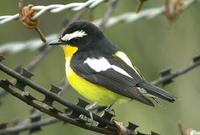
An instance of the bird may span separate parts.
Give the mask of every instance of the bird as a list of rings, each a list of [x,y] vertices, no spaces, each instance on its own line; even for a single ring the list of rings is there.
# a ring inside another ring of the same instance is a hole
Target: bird
[[[99,106],[110,106],[114,104],[119,104],[126,103],[130,101],[135,100],[150,106],[155,106],[153,100],[154,99],[162,99],[166,101],[173,102],[175,101],[175,96],[164,90],[163,89],[153,85],[146,80],[144,78],[139,72],[125,53],[119,49],[119,47],[107,38],[101,30],[94,24],[88,21],[75,21],[68,26],[58,38],[49,42],[48,45],[55,46],[60,46],[64,49],[66,77],[69,83],[78,93],[90,101],[91,101]]]

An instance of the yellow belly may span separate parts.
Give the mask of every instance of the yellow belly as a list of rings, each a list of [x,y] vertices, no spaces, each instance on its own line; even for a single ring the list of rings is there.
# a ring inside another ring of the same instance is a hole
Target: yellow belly
[[[87,99],[93,102],[95,102],[99,105],[103,106],[107,106],[116,103],[124,103],[128,101],[129,99],[125,97],[115,93],[103,87],[90,82],[79,76],[73,71],[69,64],[69,60],[70,62],[69,58],[66,62],[66,73],[68,81],[72,87],[76,90],[83,96]]]

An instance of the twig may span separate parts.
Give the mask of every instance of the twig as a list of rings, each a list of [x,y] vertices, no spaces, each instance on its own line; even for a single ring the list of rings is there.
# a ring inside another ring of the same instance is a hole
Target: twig
[[[46,43],[46,39],[45,36],[41,30],[38,25],[38,19],[31,19],[35,16],[36,12],[36,11],[32,9],[33,5],[30,4],[26,6],[23,5],[23,0],[20,0],[18,4],[19,8],[19,19],[26,28],[33,29],[39,34],[39,36],[43,43]]]
[[[100,25],[99,26],[103,31],[105,28],[106,23],[108,22],[112,15],[113,11],[115,8],[117,4],[118,0],[110,0],[108,3],[107,9],[105,15],[104,13],[104,17],[103,17]]]
[[[44,49],[31,61],[26,67],[27,70],[32,71],[36,68],[39,63],[45,58],[52,49],[53,48],[48,48],[48,47]]]
[[[138,3],[136,9],[136,13],[139,13],[140,9],[141,10],[144,3],[145,2],[148,0],[138,0]]]
[[[0,98],[4,97],[7,93],[6,91],[0,91]],[[1,103],[1,102],[0,102]],[[1,104],[0,104],[1,105]]]
[[[181,134],[179,135],[185,135],[184,132],[183,128],[181,123],[179,121],[178,126],[179,130]]]

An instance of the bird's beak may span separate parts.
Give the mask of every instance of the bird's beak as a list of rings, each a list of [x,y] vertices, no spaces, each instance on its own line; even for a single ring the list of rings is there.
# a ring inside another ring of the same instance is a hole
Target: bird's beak
[[[57,45],[63,45],[64,44],[60,39],[56,39],[51,41],[47,44],[52,46]]]

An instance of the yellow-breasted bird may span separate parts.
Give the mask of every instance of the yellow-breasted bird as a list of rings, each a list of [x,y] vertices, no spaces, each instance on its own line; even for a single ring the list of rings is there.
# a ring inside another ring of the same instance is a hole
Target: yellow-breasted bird
[[[175,97],[166,91],[147,82],[138,72],[134,67],[129,59],[126,54],[119,50],[119,48],[108,39],[104,35],[102,31],[92,23],[85,21],[78,21],[71,24],[63,33],[58,39],[50,42],[49,45],[61,45],[64,51],[66,62],[66,74],[68,81],[73,88],[78,91],[81,95],[90,100],[96,103],[101,106],[108,106],[113,104],[117,102],[119,103],[126,102],[132,99],[136,100],[148,105],[154,106],[153,102],[149,99],[153,99],[157,97],[171,102],[175,101]]]

